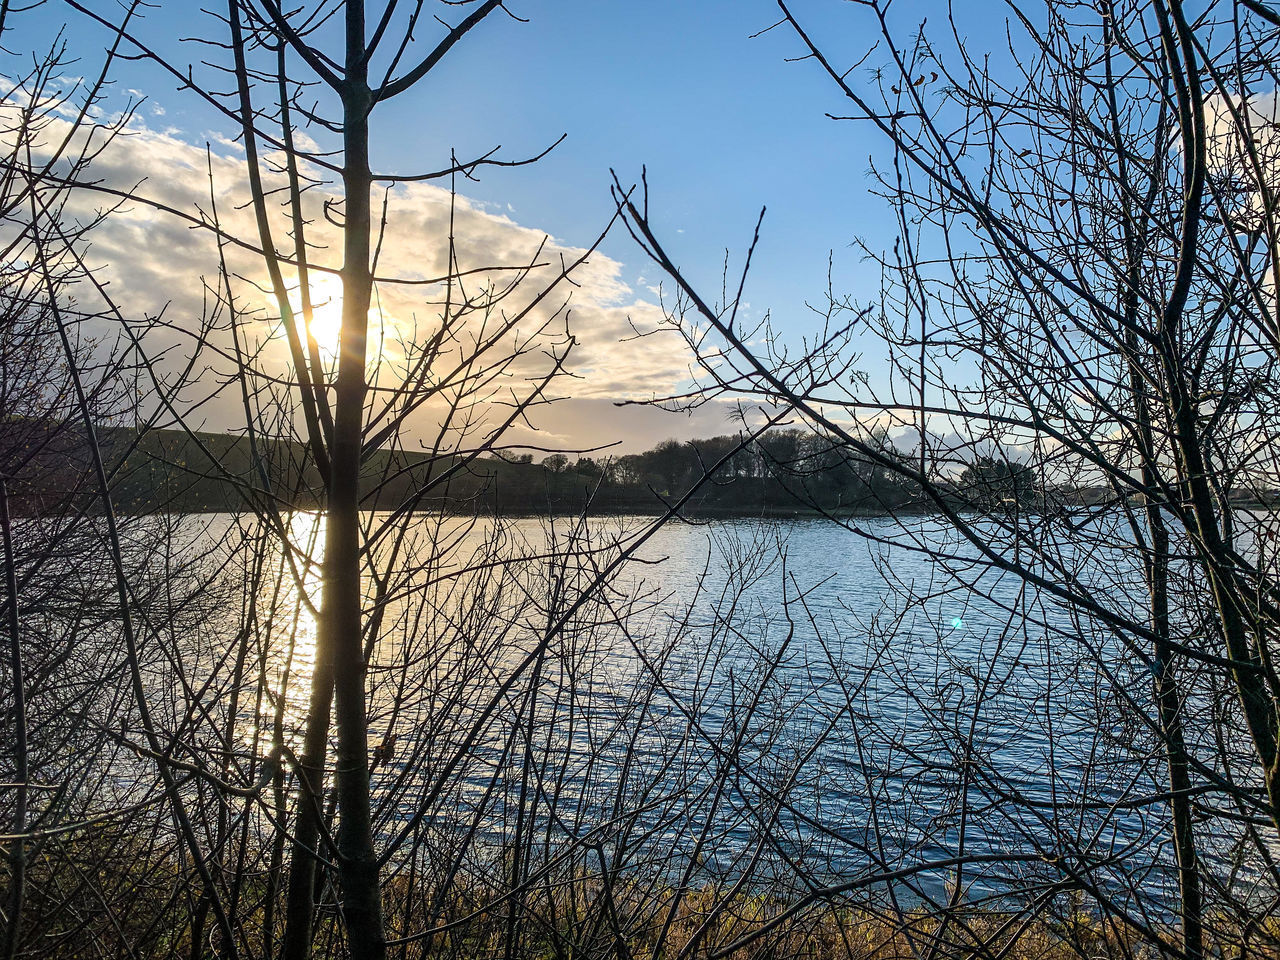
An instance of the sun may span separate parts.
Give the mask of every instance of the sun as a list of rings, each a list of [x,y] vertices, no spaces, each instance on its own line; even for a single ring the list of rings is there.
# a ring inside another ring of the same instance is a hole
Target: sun
[[[339,358],[343,308],[343,289],[341,277],[336,273],[313,271],[308,278],[310,294],[311,315],[305,333],[315,341],[321,361],[326,368]],[[368,317],[367,335],[374,340],[386,333],[390,322],[379,307],[371,307]],[[288,302],[294,318],[302,325],[304,316],[300,284],[295,281],[288,287]],[[378,353],[378,359],[386,359],[385,353]],[[378,344],[381,351],[386,345]]]
[[[313,274],[309,282],[312,313],[308,333],[316,342],[322,357],[328,361],[338,357],[342,315],[342,286],[340,278],[331,274]],[[290,298],[292,308],[301,316],[302,306],[300,293],[296,289]]]

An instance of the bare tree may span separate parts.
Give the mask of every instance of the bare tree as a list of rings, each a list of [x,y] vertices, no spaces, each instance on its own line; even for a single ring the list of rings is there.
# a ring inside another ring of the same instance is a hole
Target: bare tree
[[[228,164],[207,153],[207,192],[183,208],[149,185],[96,179],[88,162],[104,144],[76,131],[85,164],[20,166],[28,184],[70,198],[65,209],[43,200],[41,264],[57,264],[81,286],[75,305],[44,285],[60,335],[74,320],[117,337],[138,382],[138,418],[122,449],[85,391],[84,359],[60,336],[76,417],[90,453],[89,490],[108,530],[104,557],[120,620],[100,625],[103,640],[123,636],[128,655],[100,690],[108,701],[128,689],[128,729],[87,722],[105,741],[85,751],[97,768],[138,785],[122,808],[138,816],[139,876],[98,870],[87,886],[103,905],[112,948],[141,954],[168,949],[200,956],[414,955],[491,941],[507,956],[528,955],[548,939],[582,937],[602,954],[653,941],[649,922],[661,912],[663,936],[684,921],[683,901],[662,894],[665,875],[715,876],[703,863],[739,769],[735,745],[707,782],[687,718],[659,737],[649,727],[678,692],[663,672],[682,633],[640,658],[651,639],[629,619],[647,606],[619,577],[716,470],[781,417],[769,417],[655,503],[656,517],[629,524],[551,521],[539,538],[491,511],[511,428],[554,397],[573,346],[569,291],[592,249],[551,257],[545,241],[518,263],[475,262],[453,234],[460,199],[450,191],[449,232],[433,239],[442,267],[437,276],[398,276],[383,268],[385,244],[395,243],[397,191],[418,180],[454,181],[490,166],[521,165],[487,154],[423,174],[381,175],[370,168],[374,108],[421,86],[449,51],[505,8],[495,0],[440,10],[451,19],[424,48],[427,5],[318,4],[301,10],[230,0],[198,38],[209,74],[182,68],[134,16],[71,1],[64,6],[107,32],[113,49],[151,63],[228,120],[245,153],[231,191],[223,189]],[[81,224],[75,217],[99,202],[148,211],[207,243],[211,263],[201,312],[145,314],[89,259],[86,244],[112,211]],[[117,499],[142,456],[145,493],[167,483],[238,490],[245,513],[154,521],[160,540],[132,542]],[[114,910],[159,874],[176,880],[132,926],[121,927]],[[237,442],[197,430],[202,409],[219,403],[244,415]],[[338,278],[342,304],[336,350],[320,336],[326,278]],[[420,315],[391,324],[380,303],[418,293]],[[663,843],[670,831],[695,838],[691,851]],[[737,736],[745,741],[764,706],[751,707]],[[632,673],[601,671],[625,649]],[[84,630],[69,629],[68,643],[87,651]],[[653,770],[674,772],[670,788],[651,782]]]
[[[703,355],[704,390],[692,402],[729,393],[793,407],[836,445],[873,460],[916,485],[940,522],[923,535],[904,529],[885,536],[925,553],[979,599],[1008,609],[1010,638],[1031,629],[1059,637],[1043,653],[1078,662],[1096,678],[1093,733],[1073,782],[1047,757],[1044,801],[979,753],[960,727],[942,735],[999,810],[1024,810],[1014,833],[1053,864],[1056,881],[1033,874],[1017,885],[1032,913],[1051,909],[1054,890],[1082,889],[1097,910],[1164,948],[1195,958],[1215,945],[1247,950],[1266,940],[1259,923],[1274,903],[1275,872],[1268,846],[1280,822],[1275,799],[1277,685],[1272,664],[1274,432],[1275,320],[1275,13],[1265,4],[1214,3],[1192,12],[1180,4],[1010,4],[1010,38],[999,67],[977,52],[958,13],[940,34],[897,35],[883,3],[859,3],[876,45],[867,51],[816,38],[786,3],[778,6],[802,53],[847,98],[854,119],[878,131],[887,150],[875,164],[876,188],[897,213],[900,237],[880,262],[886,281],[879,304],[834,298],[816,348],[799,355],[750,346],[779,341],[744,329],[736,314],[742,286],[714,302],[666,254],[640,203],[618,195],[633,234],[676,285],[674,320]],[[1082,824],[1063,826],[1064,812],[1106,806],[1114,827],[1131,806],[1160,814],[1165,831],[1119,855],[1092,850]],[[1179,906],[1176,940],[1142,902],[1155,891],[1141,863],[1173,863]],[[886,384],[850,376],[852,336],[875,333],[891,372]],[[1039,702],[1065,727],[1083,708],[1046,674],[1040,693],[1024,693],[1024,710]],[[895,429],[904,455],[877,450],[851,422]],[[989,684],[976,685],[971,716],[1012,709]],[[992,480],[1001,464],[1039,493],[1023,496]],[[1121,769],[1148,771],[1135,780],[1102,776],[1104,756]],[[1255,900],[1236,881],[1242,870],[1268,891]],[[999,599],[1008,580],[1038,608]],[[961,868],[956,868],[955,895],[944,907],[961,909]],[[947,843],[965,861],[964,830]],[[1127,733],[1117,742],[1105,730],[1118,723]],[[1002,655],[1028,657],[1025,642]]]

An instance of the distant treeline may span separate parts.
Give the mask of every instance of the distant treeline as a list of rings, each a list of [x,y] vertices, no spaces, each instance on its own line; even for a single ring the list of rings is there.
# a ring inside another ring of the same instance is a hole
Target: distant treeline
[[[747,515],[859,509],[878,510],[902,507],[918,499],[918,492],[887,467],[854,457],[803,431],[778,429],[747,443],[732,434],[688,442],[668,440],[645,452],[621,456],[580,456],[489,453],[473,458],[431,456],[407,451],[374,451],[365,466],[364,479],[368,508],[479,510],[515,514],[580,511],[589,504],[596,513],[653,513],[698,487],[686,506],[690,512]],[[278,507],[318,507],[322,483],[305,446],[295,441],[162,429],[143,430],[119,426],[97,428],[97,439],[117,509],[128,512],[199,512],[237,510],[274,501]],[[21,420],[0,425],[0,468],[8,478],[15,513],[43,513],[79,503],[92,510],[96,481],[90,446],[81,426]]]
[[[652,502],[655,494],[668,502],[683,496],[702,482],[689,504],[695,511],[750,514],[829,510],[833,511],[898,509],[921,502],[920,490],[887,463],[859,455],[812,433],[790,428],[768,431],[746,443],[740,435],[725,435],[683,442],[670,439],[645,452],[610,458],[581,457],[573,460],[560,453],[543,458],[540,465],[556,474],[574,474],[598,485],[605,500],[624,491],[644,491]],[[900,456],[889,444],[882,446],[888,462]]]
[[[740,516],[927,510],[932,502],[893,465],[905,456],[885,440],[871,458],[802,430],[769,431],[748,442],[733,434],[683,442],[670,439],[641,454],[584,456],[489,453],[478,457],[437,457],[406,451],[374,451],[365,466],[363,483],[367,508],[532,514],[552,512],[654,513],[691,493],[683,509],[692,514]],[[256,506],[305,509],[319,506],[322,483],[305,446],[295,441],[250,438],[217,433],[101,427],[96,434],[116,509],[128,513],[237,511]],[[84,430],[76,425],[12,421],[0,427],[0,469],[7,480],[14,513],[44,514],[78,504],[95,510],[96,473]],[[1085,488],[1043,490],[1028,466],[988,455],[958,466],[943,484],[948,500],[961,509],[1035,509],[1105,501],[1106,490]]]

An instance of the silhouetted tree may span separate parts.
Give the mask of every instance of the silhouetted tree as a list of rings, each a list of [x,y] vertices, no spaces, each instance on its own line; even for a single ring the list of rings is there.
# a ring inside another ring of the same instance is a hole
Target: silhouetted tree
[[[964,927],[965,877],[996,883],[991,867],[966,868],[968,826],[988,811],[1003,821],[1006,840],[1041,853],[1053,869],[1002,878],[1029,914],[1090,908],[1156,949],[1186,957],[1275,948],[1258,899],[1236,882],[1235,869],[1255,870],[1269,901],[1280,887],[1270,850],[1280,829],[1280,681],[1274,668],[1276,572],[1271,549],[1276,517],[1233,510],[1236,491],[1273,488],[1280,438],[1270,397],[1276,386],[1277,127],[1275,111],[1280,15],[1266,2],[1014,3],[999,62],[977,53],[957,8],[943,32],[898,32],[887,2],[858,2],[867,29],[820,40],[785,0],[778,0],[781,22],[793,30],[802,58],[824,74],[858,121],[882,137],[873,182],[897,214],[899,235],[889,254],[868,250],[887,278],[879,299],[865,307],[832,296],[817,347],[799,357],[769,331],[744,328],[733,296],[715,304],[669,256],[640,202],[618,194],[634,236],[678,288],[672,319],[705,354],[702,398],[728,395],[792,409],[818,432],[915,488],[938,522],[904,526],[891,540],[920,552],[978,600],[1006,605],[1009,619],[1000,642],[1017,651],[965,667],[956,677],[976,725],[995,683],[1062,619],[1072,623],[1036,657],[1071,660],[1065,676],[1098,678],[1077,711],[1051,679],[1023,691],[1024,724],[1042,710],[1056,731],[1086,716],[1085,743],[1069,760],[1053,757],[1035,785],[981,752],[959,725],[943,736],[957,773],[954,881],[928,954],[963,936],[966,951],[991,949],[981,933]],[[1034,501],[1037,490],[1092,488],[1107,492],[1079,509],[992,510],[994,503]],[[1122,852],[1095,850],[1086,837],[1118,829],[1119,809],[1141,809],[1151,825]],[[884,389],[851,372],[866,328],[875,330],[891,363]],[[1151,871],[1166,871],[1178,893],[1178,923],[1172,930],[1152,919],[1162,909]],[[896,456],[866,439],[874,421],[918,437],[914,450]],[[903,603],[925,607],[934,587],[911,586]],[[1075,814],[1107,809],[1088,830]],[[1064,769],[1088,771],[1065,792]],[[1217,860],[1201,854],[1204,844],[1233,853]]]

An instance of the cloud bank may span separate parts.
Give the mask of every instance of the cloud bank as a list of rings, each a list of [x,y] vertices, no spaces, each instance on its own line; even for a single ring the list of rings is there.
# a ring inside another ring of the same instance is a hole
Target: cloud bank
[[[563,242],[430,182],[398,184],[374,196],[375,209],[387,211],[379,243],[377,305],[371,313],[371,375],[389,388],[439,330],[444,317],[466,297],[474,304],[466,323],[450,331],[455,357],[510,316],[524,315],[507,339],[527,343],[528,355],[506,367],[492,394],[520,395],[548,366],[548,355],[573,341],[563,377],[548,392],[557,402],[538,407],[529,421],[517,425],[508,442],[581,448],[621,440],[631,450],[670,436],[704,435],[730,429],[723,406],[711,405],[690,417],[671,417],[650,409],[615,407],[615,401],[643,399],[677,390],[689,380],[689,361],[683,342],[669,331],[638,338],[635,331],[662,328],[662,309],[633,290],[623,279],[623,263]],[[242,146],[225,140],[197,145],[179,131],[154,129],[136,117],[95,159],[85,179],[95,186],[75,192],[63,215],[87,222],[104,208],[117,207],[90,231],[87,259],[128,320],[163,315],[165,326],[148,331],[153,351],[187,356],[198,346],[208,353],[206,383],[233,383],[225,282],[219,271],[219,256],[225,257],[239,328],[264,380],[288,379],[292,365],[279,326],[278,310],[262,257],[227,237],[259,245]],[[341,202],[333,177],[314,167],[302,168],[309,183],[303,201],[309,260],[322,271],[339,269]],[[273,212],[273,245],[285,257],[293,257],[292,227],[284,201],[283,157],[267,155],[262,163]],[[199,427],[230,431],[243,424],[238,390],[225,389],[198,409]],[[332,300],[337,283],[317,277],[310,286],[317,301]],[[568,282],[558,282],[537,301],[565,265],[585,258]],[[54,120],[43,133],[51,143],[68,131],[66,120]],[[463,277],[448,289],[438,279],[452,272]],[[225,239],[220,248],[212,225],[215,219]],[[296,288],[297,274],[291,271],[286,284]],[[499,297],[518,276],[521,285]],[[131,195],[123,202],[112,190]]]

